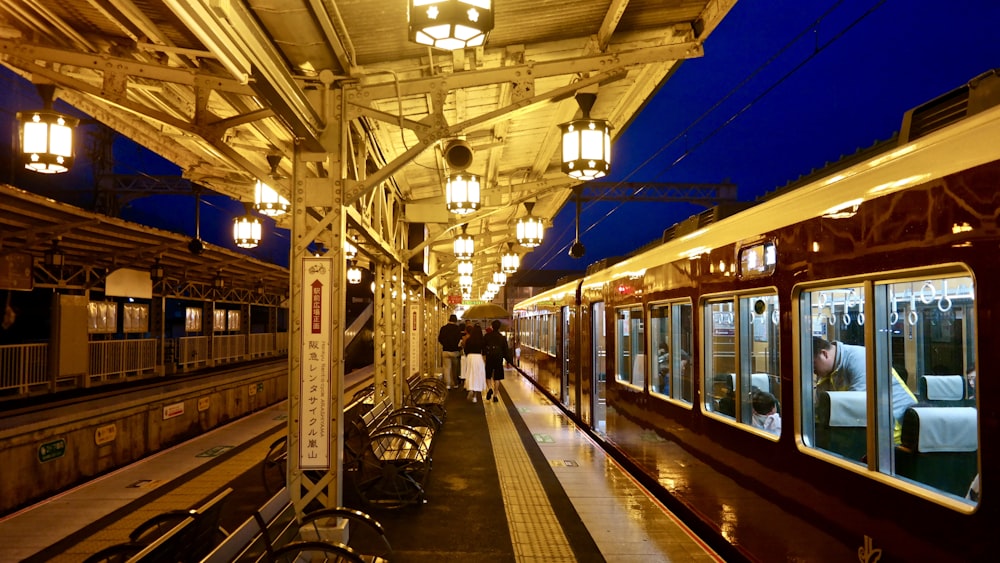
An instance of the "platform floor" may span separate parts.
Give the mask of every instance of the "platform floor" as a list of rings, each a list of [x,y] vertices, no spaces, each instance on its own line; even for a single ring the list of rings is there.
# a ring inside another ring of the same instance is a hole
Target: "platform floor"
[[[463,390],[450,391],[447,422],[441,429],[425,505],[392,511],[368,510],[385,523],[394,547],[394,561],[513,561],[517,562],[606,561],[614,562],[689,561],[719,561],[723,560],[639,485],[524,378],[509,370],[500,402],[469,402]],[[0,562],[31,561],[78,562],[105,546],[124,541],[131,530],[147,518],[165,510],[195,506],[225,486],[233,486],[243,506],[259,506],[268,495],[262,484],[260,464],[271,442],[285,431],[286,403],[265,410],[23,510],[0,519]],[[469,448],[488,449],[484,467],[473,467]],[[225,514],[223,524],[234,528],[246,514]],[[403,536],[424,538],[424,543],[407,542]],[[435,537],[430,527],[443,527]]]

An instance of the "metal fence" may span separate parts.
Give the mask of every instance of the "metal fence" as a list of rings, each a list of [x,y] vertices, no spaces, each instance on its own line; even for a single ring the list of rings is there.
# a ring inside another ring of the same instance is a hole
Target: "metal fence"
[[[0,392],[20,394],[27,394],[31,387],[44,385],[48,384],[48,343],[37,343],[33,344],[0,346]]]

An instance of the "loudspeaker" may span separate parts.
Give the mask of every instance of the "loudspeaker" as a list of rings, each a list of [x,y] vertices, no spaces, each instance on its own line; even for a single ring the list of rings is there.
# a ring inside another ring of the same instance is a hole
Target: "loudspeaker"
[[[451,170],[465,170],[473,163],[473,152],[471,147],[465,140],[456,139],[448,142],[443,149],[443,155],[446,162]]]

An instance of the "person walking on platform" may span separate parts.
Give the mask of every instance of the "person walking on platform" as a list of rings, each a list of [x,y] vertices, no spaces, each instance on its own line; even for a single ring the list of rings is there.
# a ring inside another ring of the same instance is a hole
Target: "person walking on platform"
[[[498,319],[491,322],[491,329],[484,337],[483,353],[485,366],[485,374],[488,390],[484,400],[488,401],[499,402],[499,388],[500,382],[504,377],[504,362],[511,363],[507,339],[500,331],[501,323]]]
[[[449,316],[448,323],[443,325],[439,331],[438,340],[442,347],[443,369],[443,377],[448,389],[459,388],[461,350],[462,331],[458,324],[456,315],[453,314]]]
[[[468,333],[463,345],[466,363],[465,378],[465,387],[468,392],[468,399],[477,403],[477,392],[481,393],[486,388],[485,367],[482,353],[484,340],[482,329],[477,325],[473,324],[466,329]]]

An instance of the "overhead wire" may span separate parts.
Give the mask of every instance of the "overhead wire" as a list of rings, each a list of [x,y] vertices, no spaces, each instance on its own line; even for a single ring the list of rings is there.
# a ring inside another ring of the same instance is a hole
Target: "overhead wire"
[[[653,177],[659,178],[674,167],[773,91],[825,49],[830,46],[863,21],[884,4],[886,0],[880,0],[873,5],[843,28],[824,44],[817,43],[812,52],[759,94],[693,145],[688,147],[675,159]],[[641,169],[649,164],[679,140],[684,139],[691,130],[775,61],[783,54],[810,32],[815,33],[819,25],[845,1],[838,0],[769,58],[760,65],[709,108],[617,183],[615,188],[626,182]],[[567,250],[572,242],[563,245],[557,250],[549,250],[543,256],[541,265],[536,269],[542,269]],[[608,212],[587,226],[583,233],[587,233],[620,209],[626,202],[622,201]],[[603,199],[599,197],[587,204],[588,209]]]

